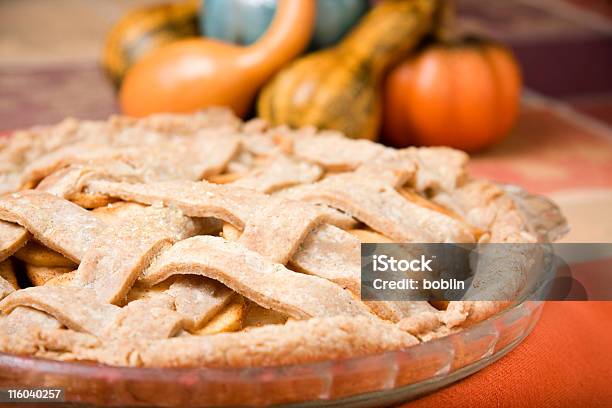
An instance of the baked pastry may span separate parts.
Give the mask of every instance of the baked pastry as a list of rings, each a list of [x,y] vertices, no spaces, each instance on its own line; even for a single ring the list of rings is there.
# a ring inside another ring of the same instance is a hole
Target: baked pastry
[[[497,313],[508,301],[452,302],[435,307],[426,301],[366,302],[360,300],[360,242],[534,242],[555,240],[566,231],[565,221],[553,203],[518,190],[471,178],[466,170],[468,156],[449,148],[393,149],[364,140],[350,140],[334,132],[270,127],[258,119],[243,123],[226,110],[213,109],[191,115],[157,115],[142,119],[115,117],[100,122],[67,120],[55,126],[18,131],[0,147],[0,351],[63,360],[96,362],[113,365],[171,367],[232,367],[278,365],[344,358],[405,348],[453,332]],[[521,267],[503,270],[504,298],[519,292],[524,282]]]

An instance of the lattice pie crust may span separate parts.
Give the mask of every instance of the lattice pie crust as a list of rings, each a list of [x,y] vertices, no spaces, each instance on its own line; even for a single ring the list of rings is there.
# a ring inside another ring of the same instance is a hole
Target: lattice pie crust
[[[196,366],[227,367],[278,365],[351,357],[405,348],[450,333],[495,314],[509,302],[453,302],[435,307],[426,302],[361,302],[360,297],[360,242],[533,242],[554,240],[565,231],[565,221],[555,206],[545,199],[468,176],[466,154],[448,148],[392,149],[367,141],[350,140],[334,132],[269,127],[259,119],[243,123],[225,110],[214,109],[191,115],[158,115],[139,120],[117,116],[101,122],[67,120],[55,126],[18,131],[0,146],[0,351],[63,360],[97,362],[114,365],[172,367]],[[519,291],[525,279],[521,265],[506,265],[503,259],[491,259],[501,266],[483,279],[498,283],[504,299]]]

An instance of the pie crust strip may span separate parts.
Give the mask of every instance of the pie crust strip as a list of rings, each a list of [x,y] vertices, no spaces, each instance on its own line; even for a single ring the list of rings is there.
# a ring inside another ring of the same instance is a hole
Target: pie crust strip
[[[195,180],[200,180],[207,177],[221,173],[226,167],[232,158],[238,154],[240,147],[240,139],[234,134],[218,134],[218,132],[208,131],[203,131],[197,133],[187,145],[186,160],[191,154],[193,157],[192,171]]]
[[[168,206],[172,205],[182,210],[189,217],[211,217],[220,219],[229,223],[242,230],[254,214],[261,208],[265,208],[270,201],[270,196],[250,189],[229,185],[220,185],[207,182],[177,181],[152,183],[144,184],[93,180],[87,184],[86,190],[92,193],[99,193],[129,201],[152,205],[156,203],[162,203]],[[322,217],[323,221],[344,228],[352,228],[356,221],[350,216],[327,206],[316,206]]]
[[[497,243],[510,242],[518,243],[537,242],[537,236],[531,233],[527,222],[516,204],[509,195],[505,193],[503,189],[492,183],[481,180],[471,180],[449,193],[441,193],[434,196],[434,201],[448,207],[464,218],[471,224],[487,232],[478,242],[493,242]],[[557,223],[566,224],[563,220],[557,219]]]
[[[93,334],[98,336],[104,334],[105,327],[115,319],[121,309],[118,307],[99,300],[93,291],[79,288],[55,286],[39,286],[19,290],[10,294],[0,302],[0,310],[5,314],[20,306],[27,306],[44,312],[54,317],[64,325],[73,330]]]
[[[24,170],[22,180],[23,186],[30,186],[34,185],[44,178],[65,167],[76,164],[85,164],[92,161],[97,161],[106,162],[120,160],[127,161],[132,157],[142,156],[137,148],[124,148],[109,146],[101,144],[83,143],[78,144],[68,145],[42,156],[29,163]]]
[[[66,199],[75,203],[85,208],[95,208],[102,207],[109,204],[112,200],[110,197],[98,194],[88,194],[83,192],[84,187],[88,181],[94,179],[117,180],[137,182],[142,182],[148,173],[146,169],[141,168],[137,169],[126,163],[115,160],[107,161],[93,161],[83,165],[74,164],[56,171],[40,181],[36,187],[37,191],[44,191]]]
[[[238,242],[248,249],[252,250],[277,263],[286,264],[307,236],[322,220],[322,214],[314,206],[301,202],[270,198],[268,204],[253,215],[246,225]]]
[[[394,187],[399,188],[416,178],[417,167],[411,154],[406,150],[399,150],[387,149],[375,158],[364,163],[352,172],[354,175],[360,177],[367,177]]]
[[[288,197],[307,201],[321,203],[337,208],[350,214],[370,227],[397,242],[473,242],[474,239],[469,228],[459,221],[448,216],[413,203],[407,200],[391,186],[378,182],[367,177],[360,177],[354,174],[344,174],[331,176],[315,184],[288,190]]]
[[[529,193],[523,189],[519,187],[511,185],[502,185],[498,187],[503,190],[514,203],[521,214],[525,224],[525,228],[537,236],[539,242],[553,242],[559,239],[569,231],[569,227],[566,219],[557,205],[549,199],[543,196]]]
[[[327,279],[359,296],[360,290],[361,263],[360,254],[360,241],[350,234],[330,224],[322,224],[313,230],[305,239],[298,250],[291,259],[291,264],[301,272]]]
[[[446,147],[440,147],[418,148],[412,147],[398,151],[401,153],[405,152],[410,156],[417,167],[416,178],[414,184],[415,189],[421,192],[428,191],[451,191],[463,184],[466,180],[468,174],[467,167],[469,156],[464,152]]]
[[[181,331],[183,327],[183,316],[173,310],[174,303],[172,298],[166,295],[147,299],[138,300],[131,302],[120,310],[113,322],[106,329],[104,338],[113,339],[130,340],[153,339],[163,339],[172,337]]]
[[[185,324],[184,325],[187,330],[195,330],[201,327],[221,310],[225,306],[229,303],[235,292],[228,288],[224,285],[214,280],[200,276],[178,276],[165,293],[173,297],[176,311],[183,316]]]
[[[45,330],[60,329],[62,325],[58,321],[58,320],[46,313],[26,306],[20,306],[13,309],[7,316],[0,316],[0,330],[10,331],[16,333],[22,333],[30,331]]]
[[[316,181],[322,176],[322,169],[317,165],[303,161],[296,160],[284,155],[276,155],[263,169],[257,169],[234,182],[230,185],[248,188],[268,194],[281,189],[300,184],[308,184]]]
[[[241,229],[252,214],[255,209],[265,205],[267,196],[248,189],[218,185],[206,182],[177,181],[146,184],[134,184],[103,181],[94,181],[89,184],[87,189],[92,192],[105,194],[128,201],[133,201],[151,205],[157,203],[175,206],[191,217],[212,217],[221,219]]]
[[[341,229],[346,230],[353,228],[358,225],[358,221],[354,219],[351,215],[345,213],[339,210],[326,205],[314,204],[317,208],[322,214],[325,223],[335,226]]]
[[[350,171],[371,160],[377,156],[385,152],[386,148],[379,144],[364,140],[354,140],[348,139],[338,132],[328,131],[330,132],[322,132],[317,135],[297,135],[292,140],[292,153],[297,157],[317,164],[330,171]]]
[[[290,271],[281,264],[274,263],[237,243],[227,241],[220,237],[198,236],[181,241],[160,255],[142,277],[140,281],[151,286],[177,274],[199,274],[221,282],[230,288],[263,307],[280,312],[297,319],[303,319],[319,316],[332,316],[340,314],[353,315],[371,315],[363,304],[342,288],[324,279]]]
[[[32,190],[27,190],[22,192],[5,195],[0,198],[0,219],[19,224],[27,229],[35,238],[46,246],[64,255],[68,258],[78,263],[83,257],[90,246],[106,227],[104,223],[86,210],[68,201],[48,193]]]
[[[26,244],[30,236],[29,232],[21,226],[8,222],[0,221],[0,263],[11,256]]]
[[[219,135],[203,131],[187,138],[161,144],[158,140],[143,141],[140,145],[136,139],[129,145],[109,145],[87,142],[79,143],[66,146],[44,155],[36,159],[27,166],[24,171],[23,181],[24,185],[31,185],[65,167],[73,165],[83,165],[94,164],[98,173],[105,173],[105,164],[111,164],[108,170],[119,169],[111,163],[122,164],[123,169],[130,169],[133,175],[141,173],[143,178],[148,181],[176,178],[198,180],[204,177],[220,173],[228,163],[237,153],[240,147],[239,138],[233,134]],[[152,176],[153,180],[148,178]]]
[[[195,235],[197,230],[196,225],[191,219],[183,215],[179,210],[162,207],[146,207],[141,210],[138,216],[123,219],[110,225],[99,235],[82,260],[77,273],[77,281],[80,285],[92,289],[100,299],[109,303],[117,304],[121,303],[138,277],[151,261],[162,249],[170,246],[174,242]]]

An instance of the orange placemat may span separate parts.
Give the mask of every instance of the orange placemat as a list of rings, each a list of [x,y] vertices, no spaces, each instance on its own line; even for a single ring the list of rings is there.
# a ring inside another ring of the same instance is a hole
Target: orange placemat
[[[404,405],[405,408],[448,407],[509,407],[612,407],[612,302],[547,302],[540,322],[523,343],[499,361],[468,378],[420,399]],[[528,97],[518,124],[508,139],[496,147],[473,158],[472,171],[477,175],[523,186],[532,191],[550,195],[560,203],[574,231],[564,241],[612,242],[612,131],[606,126],[575,113],[563,105],[537,97]]]
[[[491,407],[505,408],[540,407],[571,407],[575,408],[612,407],[612,302],[547,302],[540,321],[533,332],[515,349],[499,361],[468,378],[446,388],[402,406],[406,408],[447,407],[468,408]]]

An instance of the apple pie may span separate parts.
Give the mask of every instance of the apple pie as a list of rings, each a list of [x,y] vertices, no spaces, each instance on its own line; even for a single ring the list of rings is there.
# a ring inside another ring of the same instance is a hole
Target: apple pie
[[[566,222],[553,202],[517,189],[470,177],[466,169],[467,155],[448,148],[410,148],[395,150],[369,141],[348,139],[335,132],[270,126],[258,119],[243,123],[226,110],[213,109],[189,115],[165,114],[144,118],[112,117],[106,121],[65,120],[57,125],[18,131],[0,143],[0,352],[61,360],[144,367],[236,367],[282,365],[353,357],[406,348],[459,330],[494,315],[509,304],[505,301],[362,301],[360,294],[360,244],[366,242],[528,243],[553,241],[566,232]],[[503,281],[504,297],[519,292],[525,280],[520,265],[507,265],[502,273],[488,278]]]

